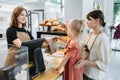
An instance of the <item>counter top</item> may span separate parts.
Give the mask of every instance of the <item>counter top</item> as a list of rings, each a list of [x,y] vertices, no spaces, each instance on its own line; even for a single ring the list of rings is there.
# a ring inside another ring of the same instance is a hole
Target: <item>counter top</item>
[[[59,56],[59,53],[57,53],[53,55],[45,54],[44,57],[45,61],[46,69],[45,71],[39,74],[34,78],[32,79],[35,80],[55,80],[62,74],[63,70],[64,69],[61,70],[59,74],[53,72],[52,70],[56,67],[57,67],[58,63],[59,64],[63,57],[64,56],[60,54]],[[57,54],[58,54],[58,55],[57,56]]]

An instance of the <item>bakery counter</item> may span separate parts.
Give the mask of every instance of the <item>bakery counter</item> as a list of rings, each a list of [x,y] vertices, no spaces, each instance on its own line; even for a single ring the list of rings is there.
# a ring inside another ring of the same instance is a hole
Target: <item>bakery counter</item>
[[[46,64],[46,70],[43,72],[39,74],[35,77],[34,76],[33,80],[55,80],[59,77],[60,77],[63,71],[63,69],[61,70],[59,74],[54,73],[53,70],[60,62],[61,61],[63,57],[63,52],[62,54],[60,53],[61,54],[57,53],[52,54],[54,55],[46,54],[46,53],[42,56],[44,56],[45,66]]]
[[[37,38],[41,38],[42,33],[43,34],[48,35],[56,35],[63,36],[67,36],[66,32],[56,31],[38,31],[37,34]]]

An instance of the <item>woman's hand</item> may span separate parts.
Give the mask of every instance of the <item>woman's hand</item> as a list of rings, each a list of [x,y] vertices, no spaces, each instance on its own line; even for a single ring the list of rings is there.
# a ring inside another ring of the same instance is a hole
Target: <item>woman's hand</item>
[[[75,69],[79,69],[86,65],[87,66],[97,67],[98,68],[97,64],[95,62],[87,60],[80,60],[72,67]]]
[[[79,69],[83,67],[85,64],[86,66],[87,60],[80,60],[72,67],[75,69]]]

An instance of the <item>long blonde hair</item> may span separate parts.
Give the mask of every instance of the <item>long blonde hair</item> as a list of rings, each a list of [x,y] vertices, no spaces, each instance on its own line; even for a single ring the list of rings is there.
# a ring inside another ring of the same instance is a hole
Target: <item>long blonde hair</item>
[[[71,20],[68,24],[71,30],[75,32],[75,36],[78,36],[82,34],[85,28],[84,20],[72,19],[74,20]]]

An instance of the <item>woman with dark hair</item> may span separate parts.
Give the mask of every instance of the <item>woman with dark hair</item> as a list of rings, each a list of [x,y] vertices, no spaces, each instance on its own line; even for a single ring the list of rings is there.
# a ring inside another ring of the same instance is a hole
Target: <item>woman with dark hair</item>
[[[6,34],[7,36],[7,43],[9,44],[13,44],[18,47],[20,48],[23,41],[25,41],[29,40],[34,39],[28,30],[25,29],[26,26],[27,28],[26,23],[26,22],[28,14],[26,9],[20,6],[19,6],[14,9],[11,17],[10,26],[7,30]]]
[[[83,80],[102,80],[103,76],[103,74],[107,71],[110,55],[110,48],[108,36],[103,32],[102,27],[104,27],[106,23],[104,21],[104,15],[102,11],[98,10],[93,10],[95,11],[90,11],[92,12],[88,13],[87,18],[88,19],[87,23],[88,27],[92,29],[92,32],[89,34],[88,35],[86,39],[84,41],[83,46],[84,44],[83,49],[83,55],[89,54],[87,58],[88,59],[83,60],[79,60],[75,65],[74,68],[77,69],[81,68],[82,66],[84,69]]]

